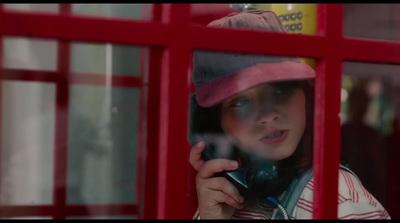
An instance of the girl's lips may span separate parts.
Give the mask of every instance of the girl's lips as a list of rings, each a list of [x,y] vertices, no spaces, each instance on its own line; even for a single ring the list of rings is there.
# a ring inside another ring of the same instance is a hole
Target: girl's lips
[[[267,138],[265,137],[260,140],[261,141],[266,144],[271,145],[279,144],[280,143],[286,139],[288,135],[288,131],[287,130],[283,130],[281,135],[275,137],[269,138]]]

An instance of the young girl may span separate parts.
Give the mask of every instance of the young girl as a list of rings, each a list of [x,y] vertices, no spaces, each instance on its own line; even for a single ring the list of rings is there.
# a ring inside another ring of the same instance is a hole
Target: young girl
[[[192,143],[199,141],[190,151],[190,163],[198,172],[196,179],[196,186],[198,198],[198,212],[195,218],[208,219],[272,219],[276,218],[311,219],[313,207],[312,151],[313,141],[313,81],[315,71],[296,57],[291,57],[196,51],[194,55],[194,66],[192,79],[195,86],[194,110],[192,116]],[[390,219],[389,215],[376,199],[366,191],[359,180],[350,170],[340,168],[339,174],[338,218],[343,219]],[[273,11],[253,10],[228,15],[221,19],[211,22],[208,26],[239,28],[281,32],[286,31]],[[216,153],[204,153],[206,145],[208,150]],[[224,174],[221,178],[221,173],[228,173],[231,179]],[[246,172],[239,172],[246,168]],[[197,135],[201,138],[194,139]]]

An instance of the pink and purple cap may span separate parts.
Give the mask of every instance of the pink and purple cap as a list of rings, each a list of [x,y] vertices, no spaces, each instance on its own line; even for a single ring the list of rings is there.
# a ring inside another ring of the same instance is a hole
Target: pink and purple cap
[[[234,95],[240,92],[251,88],[260,84],[273,82],[309,79],[315,78],[315,71],[298,57],[279,56],[237,53],[216,52],[196,50],[194,53],[192,78],[195,88],[196,99],[199,105],[205,107],[213,106]],[[252,29],[276,32],[286,32],[286,31],[276,14],[272,11],[266,10],[251,10],[238,13],[232,13],[227,16],[209,23],[208,26],[213,27],[219,27]]]

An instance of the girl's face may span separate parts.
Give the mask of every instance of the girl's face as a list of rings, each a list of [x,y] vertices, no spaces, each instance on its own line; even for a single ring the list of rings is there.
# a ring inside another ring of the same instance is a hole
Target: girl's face
[[[244,151],[249,152],[268,159],[277,161],[288,157],[293,154],[304,133],[306,122],[306,110],[305,95],[298,82],[280,82],[260,85],[242,92],[227,99],[222,103],[221,126],[228,138],[237,146]]]

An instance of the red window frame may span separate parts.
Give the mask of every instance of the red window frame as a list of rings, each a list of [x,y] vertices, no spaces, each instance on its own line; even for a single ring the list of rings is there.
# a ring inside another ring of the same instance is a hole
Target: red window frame
[[[318,4],[317,36],[280,33],[263,33],[247,30],[224,30],[191,24],[191,4],[154,4],[152,21],[132,20],[117,18],[105,18],[71,15],[71,4],[60,4],[60,14],[6,11],[0,6],[0,36],[20,36],[34,38],[49,38],[59,40],[58,51],[57,72],[23,70],[0,69],[1,80],[16,80],[50,82],[56,84],[56,104],[55,141],[67,141],[68,117],[69,85],[75,83],[104,85],[105,81],[104,77],[93,74],[69,73],[69,46],[71,41],[78,41],[150,46],[150,59],[148,87],[144,88],[142,84],[143,76],[135,77],[113,75],[113,86],[133,88],[141,88],[141,94],[148,94],[147,113],[138,115],[147,119],[146,141],[147,155],[139,154],[139,163],[145,167],[146,174],[143,182],[138,179],[138,193],[142,191],[144,196],[137,196],[138,200],[137,204],[127,205],[120,204],[110,205],[66,205],[67,147],[55,143],[53,205],[0,206],[0,217],[51,216],[57,220],[72,216],[89,216],[84,208],[89,207],[98,215],[102,215],[106,210],[107,215],[133,215],[143,218],[171,219],[190,218],[193,213],[193,206],[187,192],[192,182],[189,176],[190,167],[188,163],[189,145],[186,140],[188,129],[188,96],[192,90],[188,70],[190,65],[189,56],[192,50],[196,49],[299,56],[317,59],[316,68],[314,154],[314,196],[313,219],[337,219],[337,194],[338,170],[340,154],[340,95],[343,61],[359,61],[383,63],[400,64],[400,42],[343,37],[343,4]],[[242,39],[252,39],[244,44]]]

